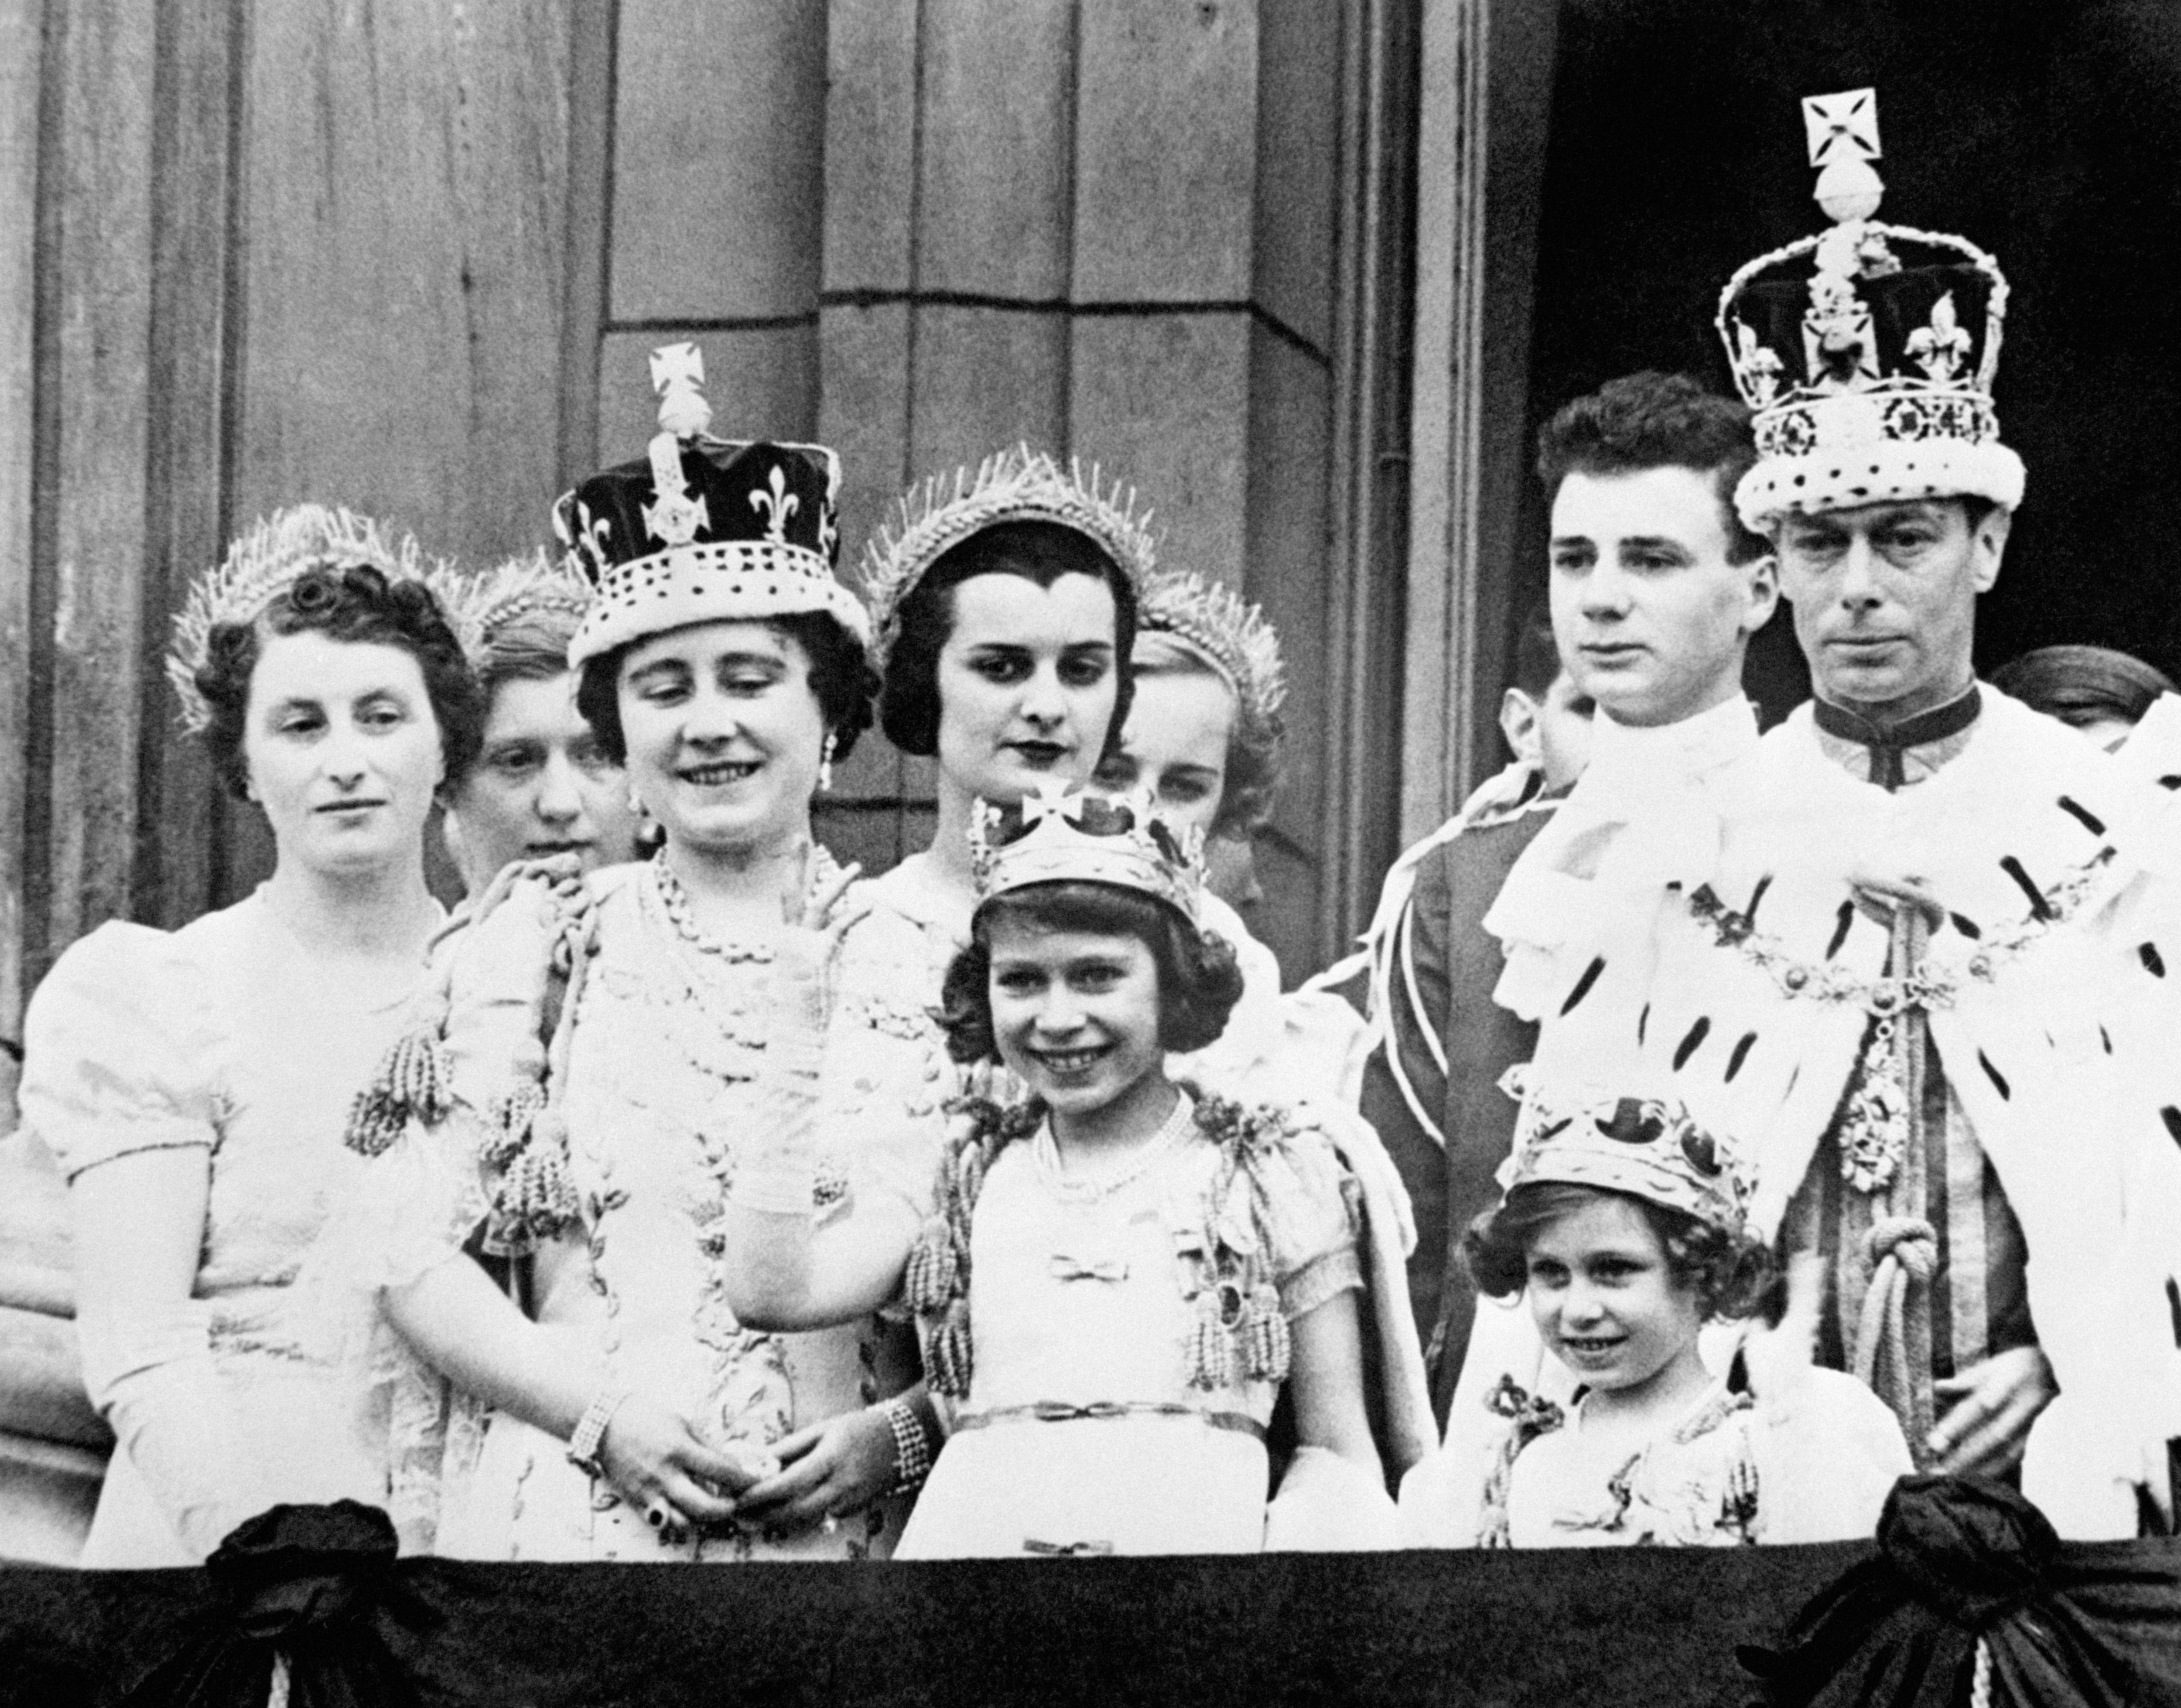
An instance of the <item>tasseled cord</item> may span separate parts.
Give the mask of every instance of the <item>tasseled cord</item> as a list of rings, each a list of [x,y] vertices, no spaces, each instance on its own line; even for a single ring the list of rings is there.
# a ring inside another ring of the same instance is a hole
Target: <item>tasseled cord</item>
[[[918,1320],[927,1383],[933,1392],[957,1402],[968,1399],[974,1368],[973,1341],[969,1301],[971,1226],[975,1204],[991,1164],[1008,1143],[1035,1132],[1044,1113],[1035,1102],[1006,1109],[977,1099],[955,1107],[969,1118],[965,1129],[952,1140],[940,1168],[935,1212],[910,1253],[904,1277],[905,1300]]]
[[[567,1132],[560,1105],[588,954],[585,923],[571,922],[555,946],[553,968],[566,980],[548,1047],[544,1086],[521,1085],[497,1102],[491,1117],[492,1133],[480,1160],[500,1177],[494,1192],[488,1247],[499,1253],[524,1250],[577,1220],[580,1209],[567,1162]],[[399,1140],[412,1120],[430,1129],[452,1111],[451,1077],[443,1044],[446,992],[442,986],[438,1014],[396,1041],[352,1105],[344,1143],[367,1158],[381,1154]],[[480,917],[506,892],[511,873],[503,873],[484,893],[471,917]]]
[[[1292,1336],[1276,1287],[1265,1268],[1273,1247],[1266,1212],[1266,1193],[1256,1169],[1266,1137],[1275,1129],[1257,1115],[1224,1100],[1199,1096],[1199,1126],[1217,1134],[1226,1160],[1207,1211],[1187,1356],[1189,1381],[1201,1391],[1216,1391],[1234,1386],[1238,1380],[1278,1385],[1288,1380],[1292,1363]],[[1255,1253],[1238,1253],[1219,1241],[1225,1203],[1239,1182],[1247,1193]]]

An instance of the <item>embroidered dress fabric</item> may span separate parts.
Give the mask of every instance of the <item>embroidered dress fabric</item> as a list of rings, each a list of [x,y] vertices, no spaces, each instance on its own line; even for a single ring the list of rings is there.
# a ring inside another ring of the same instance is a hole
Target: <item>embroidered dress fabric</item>
[[[329,972],[274,917],[261,892],[171,934],[118,922],[103,926],[67,951],[36,994],[27,1016],[22,1113],[72,1178],[115,1159],[155,1149],[196,1147],[210,1153],[211,1180],[201,1260],[189,1309],[168,1348],[196,1373],[183,1405],[148,1405],[141,1419],[109,1412],[125,1445],[111,1459],[82,1563],[100,1568],[189,1566],[203,1553],[176,1531],[177,1506],[199,1505],[210,1540],[268,1505],[353,1500],[387,1503],[385,1401],[361,1364],[325,1352],[304,1328],[294,1280],[332,1209],[355,1189],[358,1163],[341,1145],[351,1102],[400,1032],[410,987],[363,991]],[[85,1322],[87,1366],[97,1387],[107,1329]]]
[[[1519,1547],[1632,1545],[1717,1546],[1848,1539],[1870,1534],[1893,1481],[1909,1469],[1904,1443],[1871,1416],[1876,1405],[1860,1387],[1831,1372],[1803,1372],[1806,1396],[1793,1421],[1716,1382],[1678,1419],[1633,1453],[1599,1453],[1584,1439],[1588,1395],[1568,1409],[1565,1427],[1539,1431],[1514,1452],[1504,1476],[1504,1506],[1496,1512],[1488,1490],[1484,1545]]]
[[[812,1333],[785,1335],[744,1330],[726,1303],[716,1261],[739,1136],[765,1116],[763,1071],[772,1026],[770,956],[727,945],[699,946],[672,918],[653,866],[617,868],[594,878],[595,948],[578,989],[560,1107],[578,1215],[551,1256],[585,1271],[552,1287],[541,1319],[608,1379],[681,1413],[715,1446],[759,1454],[791,1431],[899,1392],[915,1375],[906,1325],[875,1318]],[[667,1544],[619,1496],[569,1463],[564,1442],[505,1413],[478,1417],[470,1428],[457,1405],[436,1490],[435,1551],[472,1559],[741,1561],[883,1556],[898,1534],[903,1502],[883,1501],[831,1532],[729,1530]],[[868,1193],[898,1196],[921,1214],[928,1203],[949,1083],[933,1028],[913,997],[922,945],[896,923],[875,915],[851,929],[837,964],[817,1119],[820,1215],[842,1215]],[[384,1242],[417,1265],[451,1258],[485,1212],[478,1177],[479,1122],[461,1112],[432,1132],[415,1126],[373,1166],[362,1228],[406,1223],[411,1232]],[[420,1463],[433,1446],[428,1432],[415,1444]]]
[[[1049,1127],[1002,1150],[985,1181],[971,1222],[970,1308],[975,1358],[970,1391],[912,1518],[899,1556],[922,1558],[1090,1552],[1127,1554],[1256,1552],[1265,1545],[1267,1460],[1261,1435],[1278,1395],[1276,1384],[1241,1379],[1209,1391],[1191,1386],[1187,1372],[1195,1251],[1201,1250],[1219,1151],[1194,1127],[1187,1096],[1143,1166],[1102,1189],[1063,1176]],[[1290,1322],[1361,1282],[1356,1187],[1327,1139],[1308,1131],[1287,1136],[1267,1160],[1273,1267],[1281,1312]]]

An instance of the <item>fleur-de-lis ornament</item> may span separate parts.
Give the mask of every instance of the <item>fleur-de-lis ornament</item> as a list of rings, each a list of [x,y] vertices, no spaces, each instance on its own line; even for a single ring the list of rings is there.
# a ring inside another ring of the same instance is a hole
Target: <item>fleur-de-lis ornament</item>
[[[1954,378],[1967,358],[1971,339],[1967,330],[1959,325],[1952,291],[1942,295],[1934,306],[1929,324],[1910,334],[1906,343],[1908,353],[1932,380],[1943,383]]]
[[[770,472],[769,489],[754,489],[749,495],[751,506],[766,514],[767,537],[774,542],[786,543],[786,522],[800,507],[800,498],[786,491],[786,476],[781,467],[776,463]]]
[[[1778,392],[1783,366],[1780,358],[1772,350],[1759,343],[1754,331],[1746,322],[1736,321],[1738,352],[1736,361],[1745,397],[1753,407],[1761,407],[1771,402]]]

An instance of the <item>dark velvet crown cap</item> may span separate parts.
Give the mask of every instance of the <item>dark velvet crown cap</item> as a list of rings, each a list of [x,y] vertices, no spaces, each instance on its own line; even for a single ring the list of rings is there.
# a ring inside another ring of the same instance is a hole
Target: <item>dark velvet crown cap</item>
[[[609,467],[564,495],[555,506],[555,527],[598,590],[570,650],[571,667],[636,639],[702,621],[754,620],[822,610],[868,646],[870,624],[861,603],[835,578],[839,459],[823,445],[718,440],[701,430],[710,413],[700,395],[701,360],[692,344],[654,353],[653,375],[662,394],[660,427],[646,459]]]

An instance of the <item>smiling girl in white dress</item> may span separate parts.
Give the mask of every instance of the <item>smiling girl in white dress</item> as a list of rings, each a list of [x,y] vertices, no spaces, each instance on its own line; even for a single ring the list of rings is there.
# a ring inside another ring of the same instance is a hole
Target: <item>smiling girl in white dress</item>
[[[1465,1235],[1464,1255],[1480,1292],[1497,1299],[1524,1295],[1543,1345],[1573,1388],[1557,1401],[1503,1373],[1483,1401],[1489,1417],[1450,1419],[1447,1447],[1410,1477],[1401,1492],[1404,1539],[1412,1545],[1490,1546],[1714,1545],[1842,1540],[1871,1534],[1892,1482],[1912,1468],[1906,1445],[1888,1408],[1852,1376],[1810,1366],[1808,1320],[1793,1309],[1776,1330],[1748,1336],[1720,1375],[1708,1367],[1698,1337],[1707,1324],[1749,1317],[1772,1285],[1770,1253],[1745,1231],[1751,1176],[1736,1154],[1670,1100],[1606,1098],[1568,1105],[1530,1097],[1505,1173],[1506,1198]]]
[[[1328,1138],[1275,1107],[1243,1108],[1168,1078],[1167,1052],[1198,1048],[1217,1033],[1241,986],[1230,948],[1195,921],[1201,878],[1195,856],[1146,806],[1054,791],[1034,797],[1019,816],[983,808],[973,861],[985,898],[946,984],[947,1024],[958,1060],[1002,1061],[1030,1094],[1010,1106],[970,1099],[958,1117],[925,1226],[902,1212],[814,1226],[808,1209],[812,1158],[791,1125],[755,1154],[735,1182],[729,1293],[751,1319],[791,1325],[868,1309],[902,1278],[922,1330],[927,1381],[951,1413],[952,1431],[903,1543],[909,1556],[1254,1551],[1265,1547],[1388,1545],[1393,1523],[1365,1406],[1363,1287],[1370,1232],[1355,1182]],[[1265,1428],[1284,1384],[1292,1393],[1300,1447],[1267,1512]]]

